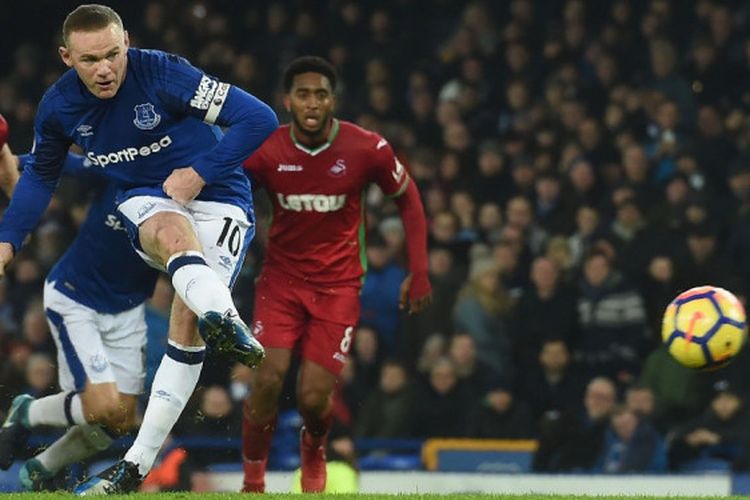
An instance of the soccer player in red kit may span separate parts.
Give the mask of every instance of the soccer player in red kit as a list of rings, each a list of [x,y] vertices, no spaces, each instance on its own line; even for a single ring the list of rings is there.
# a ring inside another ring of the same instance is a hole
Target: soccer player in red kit
[[[296,386],[298,408],[305,424],[300,439],[302,491],[323,491],[326,482],[325,445],[331,421],[331,397],[339,374],[347,358],[360,309],[359,294],[366,269],[365,246],[364,194],[369,183],[375,183],[397,204],[406,231],[410,273],[401,286],[401,306],[416,314],[432,301],[427,269],[425,216],[417,188],[385,139],[376,134],[334,117],[336,72],[325,59],[308,56],[295,59],[284,72],[285,107],[292,115],[291,123],[281,127],[243,164],[255,182],[266,190],[273,204],[273,216],[265,262],[257,284],[253,328],[256,336],[266,349],[266,360],[257,370],[256,382],[246,403],[243,424],[244,492],[263,492],[265,469],[276,420],[279,395],[296,346],[302,358]]]

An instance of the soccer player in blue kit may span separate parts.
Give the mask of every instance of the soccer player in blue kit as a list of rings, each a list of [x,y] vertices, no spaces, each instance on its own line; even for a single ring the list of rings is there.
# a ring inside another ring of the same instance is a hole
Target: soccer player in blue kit
[[[44,290],[44,305],[58,352],[58,378],[62,392],[38,399],[23,394],[15,398],[11,410],[14,415],[0,432],[0,468],[8,469],[33,427],[43,425],[69,428],[67,432],[51,446],[26,462],[20,472],[21,485],[28,490],[40,490],[62,468],[109,447],[114,437],[134,429],[137,397],[143,391],[145,370],[142,352],[146,341],[145,301],[153,293],[158,271],[148,265],[136,254],[116,213],[115,185],[106,181],[101,172],[79,155],[68,154],[63,168],[64,174],[82,178],[94,193],[87,214],[75,240],[49,273]],[[16,157],[5,144],[0,149],[0,188],[9,198],[12,194],[18,181],[18,166],[29,160],[27,155]]]
[[[170,346],[155,377],[150,400],[137,439],[123,460],[77,487],[78,494],[115,493],[134,490],[150,469],[158,451],[196,385],[204,354],[203,340],[252,367],[262,360],[264,351],[237,314],[228,286],[241,265],[253,227],[246,214],[251,212],[251,191],[240,165],[279,124],[270,107],[238,88],[207,76],[181,58],[160,52],[130,48],[120,17],[112,9],[99,5],[82,5],[70,13],[63,24],[62,60],[71,68],[45,94],[38,109],[35,125],[35,146],[0,226],[0,270],[4,269],[44,211],[55,188],[68,147],[74,143],[82,148],[86,157],[119,187],[118,208],[139,254],[151,264],[168,271],[177,294],[170,319]],[[224,137],[216,125],[229,127]]]

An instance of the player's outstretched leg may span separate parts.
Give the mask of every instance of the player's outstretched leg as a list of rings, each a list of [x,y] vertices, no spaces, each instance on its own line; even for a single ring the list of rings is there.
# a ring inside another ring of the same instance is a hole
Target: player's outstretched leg
[[[265,354],[263,347],[253,336],[249,328],[240,318],[234,306],[230,291],[221,281],[218,276],[207,264],[202,254],[195,251],[186,251],[173,254],[167,262],[167,270],[171,277],[175,290],[185,303],[199,318],[198,327],[200,335],[211,348],[230,355],[233,359],[251,367],[257,366],[262,360]]]
[[[74,494],[81,496],[108,495],[123,494],[137,491],[143,479],[139,472],[137,465],[125,460],[121,460],[110,467],[80,484],[74,490]]]
[[[74,425],[61,437],[45,450],[26,462],[19,472],[19,479],[24,490],[31,491],[47,491],[53,488],[52,480],[60,470],[71,464],[79,462],[99,452],[107,449],[113,441],[113,436],[100,425]]]
[[[30,434],[30,427],[28,416],[28,409],[30,404],[34,399],[31,395],[24,394],[15,397],[12,403],[7,417],[0,431],[0,469],[7,470],[12,464],[18,452],[23,450]]]

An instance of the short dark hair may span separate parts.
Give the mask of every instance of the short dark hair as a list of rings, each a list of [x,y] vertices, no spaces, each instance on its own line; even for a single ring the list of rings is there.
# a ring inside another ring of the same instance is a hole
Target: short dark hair
[[[117,25],[120,29],[124,30],[122,20],[118,13],[109,7],[104,5],[96,4],[85,4],[79,6],[67,15],[62,27],[63,35],[63,42],[67,46],[70,34],[75,31],[96,31],[108,27],[111,23]]]
[[[336,71],[332,64],[320,57],[316,56],[302,56],[292,61],[285,70],[283,78],[284,91],[288,94],[291,90],[294,78],[298,75],[309,72],[321,74],[328,79],[332,89],[335,91],[337,82],[337,76]]]

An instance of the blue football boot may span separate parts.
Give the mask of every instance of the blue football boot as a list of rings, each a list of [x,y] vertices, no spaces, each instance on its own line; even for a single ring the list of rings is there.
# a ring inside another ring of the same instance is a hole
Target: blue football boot
[[[131,493],[137,491],[143,480],[139,472],[138,466],[131,462],[120,460],[112,466],[96,475],[85,480],[80,484],[74,488],[73,493],[78,496],[110,495]]]
[[[255,367],[259,365],[265,356],[265,350],[253,335],[249,328],[238,316],[210,311],[199,318],[198,323],[199,333],[208,346],[218,352],[225,353],[232,359],[250,367]]]

